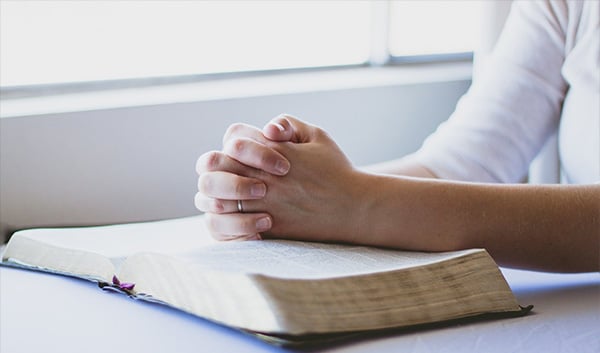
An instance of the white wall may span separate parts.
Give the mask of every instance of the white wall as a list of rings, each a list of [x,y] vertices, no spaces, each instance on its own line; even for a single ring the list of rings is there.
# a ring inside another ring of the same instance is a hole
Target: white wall
[[[417,149],[424,138],[453,111],[456,101],[468,88],[470,81],[466,78],[430,82],[389,84],[377,86],[225,99],[72,112],[0,118],[0,223],[3,234],[18,229],[36,226],[92,225],[119,222],[159,219],[196,214],[192,199],[196,190],[195,162],[200,153],[219,148],[222,135],[229,124],[240,121],[262,126],[272,117],[283,112],[299,116],[327,129],[356,164],[360,165],[401,156]]]

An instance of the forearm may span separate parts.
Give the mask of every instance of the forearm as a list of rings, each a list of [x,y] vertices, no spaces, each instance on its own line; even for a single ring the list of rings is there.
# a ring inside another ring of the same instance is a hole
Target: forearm
[[[360,230],[354,234],[368,234],[352,241],[381,246],[430,251],[442,251],[476,247],[486,248],[499,263],[508,266],[555,271],[599,271],[600,265],[600,185],[586,186],[550,186],[479,184],[375,175],[367,175],[362,194]]]

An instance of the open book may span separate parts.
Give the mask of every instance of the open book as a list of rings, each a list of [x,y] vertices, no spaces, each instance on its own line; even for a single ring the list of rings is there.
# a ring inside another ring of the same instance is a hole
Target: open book
[[[2,264],[74,276],[97,282],[105,288],[114,288],[137,298],[162,303],[212,321],[260,334],[295,336],[299,335],[350,332],[398,327],[443,321],[489,313],[518,313],[522,311],[497,266],[485,250],[477,249],[444,253],[424,253],[399,251],[357,246],[278,240],[235,242],[214,242],[204,227],[202,216],[174,220],[98,227],[26,230],[15,233],[2,254]]]

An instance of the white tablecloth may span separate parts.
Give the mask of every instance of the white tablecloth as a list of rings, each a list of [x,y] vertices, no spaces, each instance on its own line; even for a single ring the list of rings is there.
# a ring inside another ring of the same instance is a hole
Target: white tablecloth
[[[38,352],[99,352],[116,351],[124,353],[143,352],[285,352],[285,349],[268,345],[250,336],[162,306],[133,300],[120,294],[103,292],[93,283],[66,277],[8,268],[0,268],[0,353]],[[318,352],[520,352],[600,352],[600,273],[567,275],[511,270],[503,271],[521,305],[535,304],[534,311],[529,315],[519,318],[459,324],[378,337],[317,349]]]

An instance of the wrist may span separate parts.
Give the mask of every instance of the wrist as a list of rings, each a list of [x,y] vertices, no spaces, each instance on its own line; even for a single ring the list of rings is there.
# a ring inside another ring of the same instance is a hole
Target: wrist
[[[355,196],[357,201],[356,214],[352,217],[356,231],[352,233],[351,242],[365,245],[415,250],[431,250],[429,241],[434,232],[425,232],[431,225],[430,210],[434,214],[435,203],[431,202],[432,186],[435,190],[435,181],[423,179],[383,174],[373,174],[363,172],[357,179],[357,189],[361,191]]]
[[[343,211],[346,214],[342,214],[340,218],[343,222],[344,227],[339,227],[344,230],[345,234],[341,234],[341,241],[364,245],[378,245],[373,242],[372,234],[373,232],[373,216],[376,211],[376,207],[378,198],[377,194],[381,191],[378,185],[379,179],[378,175],[361,170],[355,169],[352,174],[352,183],[349,188],[350,192],[349,208]]]

